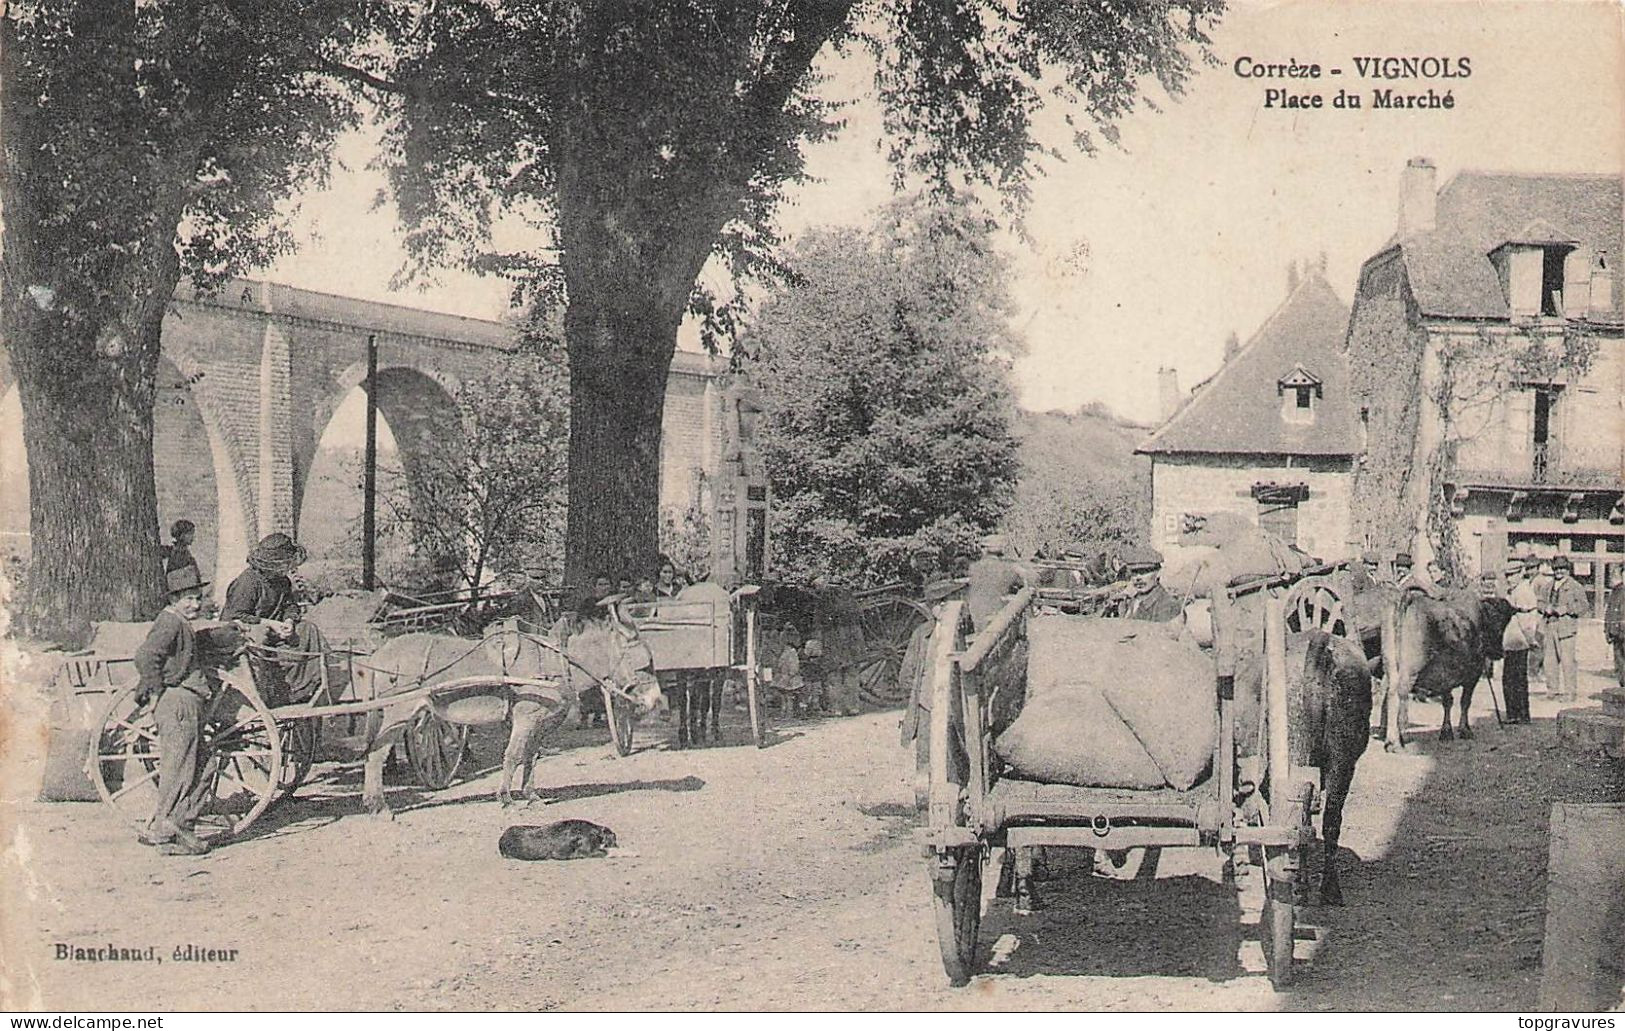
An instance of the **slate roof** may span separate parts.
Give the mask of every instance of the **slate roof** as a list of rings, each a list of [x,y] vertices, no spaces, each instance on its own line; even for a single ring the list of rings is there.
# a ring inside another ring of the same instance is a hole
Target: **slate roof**
[[[1489,253],[1508,242],[1572,242],[1594,253],[1606,250],[1613,277],[1613,311],[1603,321],[1621,322],[1625,232],[1622,228],[1622,179],[1616,175],[1545,175],[1465,171],[1452,178],[1437,194],[1435,230],[1404,241],[1392,241],[1371,263],[1400,247],[1413,294],[1424,316],[1473,319],[1507,319],[1509,309]]]
[[[1342,353],[1349,311],[1321,274],[1308,275],[1233,358],[1200,388],[1192,399],[1137,449],[1137,453],[1281,454],[1334,456],[1358,453],[1357,416],[1346,361]],[[1323,383],[1323,395],[1314,401],[1314,421],[1305,424],[1285,422],[1277,383],[1300,366]]]

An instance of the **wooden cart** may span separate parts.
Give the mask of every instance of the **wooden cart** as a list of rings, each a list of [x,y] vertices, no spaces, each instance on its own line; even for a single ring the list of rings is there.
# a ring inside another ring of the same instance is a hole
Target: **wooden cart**
[[[366,717],[385,708],[414,705],[404,738],[405,752],[420,784],[434,791],[450,785],[463,758],[471,722],[455,722],[440,715],[446,701],[480,693],[508,698],[515,687],[556,690],[562,699],[569,686],[550,678],[482,677],[446,681],[377,697],[356,697],[352,685],[375,680],[348,676],[367,657],[341,653],[326,654],[324,679],[314,698],[275,706],[266,699],[277,694],[269,669],[275,651],[249,646],[243,661],[208,671],[215,689],[201,717],[201,759],[206,795],[198,832],[205,837],[240,834],[262,814],[299,788],[324,747],[354,752],[367,746]],[[142,827],[152,814],[163,746],[156,728],[153,704],[140,702],[129,658],[100,658],[110,693],[92,733],[84,770],[101,799],[129,823]],[[360,732],[324,736],[323,726],[361,723]],[[490,723],[489,707],[473,723]],[[611,695],[620,689],[600,681],[600,687]],[[471,649],[483,642],[469,640]]]
[[[656,672],[703,671],[709,676],[731,679],[743,688],[748,708],[752,741],[760,748],[767,743],[766,713],[760,697],[761,660],[755,585],[745,585],[731,592],[716,584],[703,582],[685,587],[677,597],[622,605],[623,613],[650,648]],[[631,752],[633,728],[627,718],[631,708],[622,701],[611,699],[608,704],[612,737],[619,755],[625,756]]]
[[[948,603],[939,617],[929,675],[930,717],[924,776],[927,788],[924,836],[942,961],[950,982],[962,986],[976,970],[984,863],[991,847],[1078,846],[1091,848],[1198,847],[1215,849],[1223,856],[1228,874],[1245,858],[1262,871],[1264,944],[1272,983],[1278,988],[1291,981],[1298,878],[1303,850],[1315,839],[1310,817],[1318,770],[1293,766],[1289,749],[1285,603],[1280,588],[1266,589],[1263,643],[1268,658],[1263,703],[1268,739],[1259,761],[1237,763],[1235,700],[1217,689],[1219,716],[1212,774],[1187,791],[1081,787],[1023,781],[1010,776],[994,752],[991,721],[999,695],[1009,690],[1024,698],[1027,623],[1037,594],[1031,587],[1016,595],[973,640],[963,603]],[[1263,790],[1238,793],[1238,776]]]

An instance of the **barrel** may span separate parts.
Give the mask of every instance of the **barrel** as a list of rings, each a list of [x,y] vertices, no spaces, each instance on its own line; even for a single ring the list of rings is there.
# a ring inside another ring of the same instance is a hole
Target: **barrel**
[[[1577,1012],[1606,1010],[1620,1005],[1625,978],[1625,803],[1561,803],[1553,804],[1550,821],[1547,902],[1539,1008],[1544,1011]]]

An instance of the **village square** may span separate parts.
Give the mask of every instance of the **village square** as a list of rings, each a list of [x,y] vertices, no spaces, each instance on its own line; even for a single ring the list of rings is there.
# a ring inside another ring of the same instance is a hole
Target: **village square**
[[[1117,4],[701,3],[650,5],[172,0],[111,17],[87,3],[11,4],[3,16],[4,286],[0,314],[0,1008],[15,1011],[1618,1010],[1625,987],[1625,227],[1616,67],[1580,45],[1610,25],[1604,5],[1417,5],[1404,55],[1384,57],[1395,16],[1323,5]],[[1377,117],[1296,100],[1345,66],[1354,84],[1453,96]],[[1577,108],[1570,130],[1543,122],[1519,82],[1538,67]],[[1482,41],[1487,25],[1575,53],[1563,68]]]

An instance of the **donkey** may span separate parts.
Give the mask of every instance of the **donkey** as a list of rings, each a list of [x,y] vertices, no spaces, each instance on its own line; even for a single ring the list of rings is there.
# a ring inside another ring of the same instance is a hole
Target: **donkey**
[[[613,618],[591,622],[569,638],[563,654],[518,629],[516,620],[493,624],[481,642],[435,633],[412,633],[390,640],[355,669],[360,697],[384,697],[468,677],[513,678],[554,681],[557,686],[529,685],[480,688],[472,692],[507,706],[511,725],[498,798],[505,805],[512,802],[512,778],[520,770],[518,789],[525,791],[541,741],[579,707],[578,692],[598,689],[600,680],[628,693],[642,716],[664,705],[648,647],[617,613]],[[363,806],[369,814],[390,815],[383,791],[383,767],[390,750],[400,740],[411,717],[426,703],[453,724],[487,722],[491,706],[475,718],[468,708],[418,698],[374,711],[369,717],[363,795]],[[533,783],[525,797],[537,797]]]

